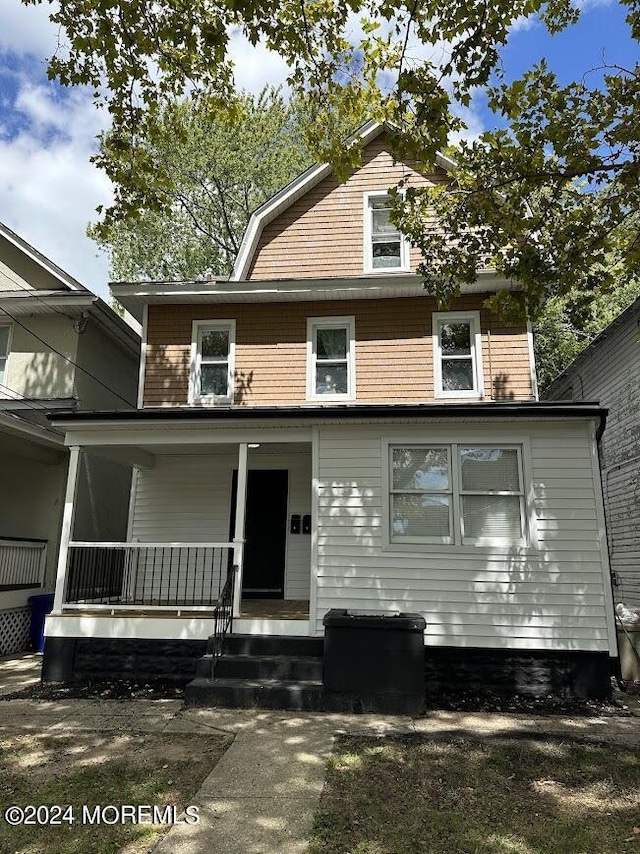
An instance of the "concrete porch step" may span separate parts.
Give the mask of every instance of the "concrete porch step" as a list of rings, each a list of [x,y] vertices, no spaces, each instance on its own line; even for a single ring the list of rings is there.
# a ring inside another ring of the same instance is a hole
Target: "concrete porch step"
[[[323,711],[323,686],[321,681],[301,680],[296,681],[275,679],[265,679],[259,680],[215,677],[215,679],[196,678],[186,686],[185,698],[188,705],[197,706],[208,706],[230,708],[259,708],[304,711]]]
[[[315,638],[304,636],[298,636],[235,634],[226,635],[224,643],[224,654],[251,656],[293,656],[297,657],[308,656],[321,658],[323,654],[324,642],[323,637]],[[210,646],[213,640],[209,638]],[[207,652],[213,651],[208,647]]]
[[[245,655],[225,654],[217,661],[215,673],[216,678],[273,679],[297,681],[322,681],[323,671],[323,659],[310,656],[272,655]]]

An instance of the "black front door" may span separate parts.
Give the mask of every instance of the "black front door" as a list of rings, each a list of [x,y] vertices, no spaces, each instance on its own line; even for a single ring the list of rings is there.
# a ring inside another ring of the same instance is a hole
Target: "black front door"
[[[284,598],[285,549],[286,545],[288,483],[288,472],[284,470],[248,470],[247,488],[242,593],[243,598]],[[233,475],[231,510],[231,539],[233,535],[237,494],[237,470]]]

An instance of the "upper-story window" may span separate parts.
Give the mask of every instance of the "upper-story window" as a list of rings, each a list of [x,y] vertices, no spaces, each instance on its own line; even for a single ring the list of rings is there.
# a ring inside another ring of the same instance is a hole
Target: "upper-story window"
[[[191,403],[232,403],[233,397],[235,343],[235,320],[217,320],[215,321],[194,321],[193,328],[191,350],[191,378],[189,399]]]
[[[406,239],[391,220],[391,215],[392,200],[390,195],[384,191],[366,192],[364,211],[365,221],[364,238],[365,242],[364,251],[365,272],[380,272],[407,271],[409,254],[408,244]]]
[[[8,324],[2,324],[0,327],[0,384],[5,384],[6,366],[9,349],[11,326]],[[0,388],[0,394],[4,390]]]
[[[307,334],[307,399],[348,399],[355,397],[355,347],[354,336],[355,322],[354,317],[327,317],[323,318],[309,318]]]
[[[483,379],[479,312],[465,312],[433,313],[434,390],[435,397],[460,398],[474,398],[481,397],[483,393]]]

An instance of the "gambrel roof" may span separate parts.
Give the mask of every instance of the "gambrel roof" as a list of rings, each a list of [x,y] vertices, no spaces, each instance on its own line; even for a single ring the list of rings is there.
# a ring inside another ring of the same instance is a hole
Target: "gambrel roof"
[[[256,209],[251,216],[241,244],[231,276],[231,281],[242,281],[247,279],[260,237],[264,228],[297,200],[303,196],[332,173],[332,168],[328,163],[312,165],[295,179]],[[357,144],[363,148],[389,129],[387,125],[372,120],[361,126],[346,144]],[[438,152],[435,164],[448,172],[453,171],[455,164],[451,159]]]

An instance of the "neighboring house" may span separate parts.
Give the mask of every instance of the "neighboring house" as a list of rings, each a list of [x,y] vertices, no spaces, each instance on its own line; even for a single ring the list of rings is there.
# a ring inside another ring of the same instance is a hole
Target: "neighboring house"
[[[450,161],[440,157],[432,172],[423,175],[410,163],[394,163],[385,129],[372,123],[362,129],[363,165],[341,186],[326,165],[313,167],[254,212],[230,280],[114,284],[113,293],[144,326],[139,411],[106,411],[53,418],[65,431],[73,466],[87,455],[128,461],[134,472],[127,537],[118,542],[84,541],[73,525],[77,504],[74,468],[69,479],[55,609],[47,622],[44,679],[74,679],[117,673],[187,679],[214,629],[213,610],[233,562],[238,568],[233,600],[235,652],[320,651],[324,616],[332,608],[418,612],[425,617],[426,670],[431,689],[454,683],[515,691],[564,691],[593,696],[606,695],[616,646],[596,443],[607,413],[596,404],[538,403],[530,327],[508,325],[483,305],[487,295],[511,285],[487,270],[442,312],[414,272],[419,257],[389,221],[387,189],[406,177],[411,185],[449,181]],[[211,702],[314,703],[291,676],[277,687],[266,681],[223,679],[218,668]],[[283,673],[263,654],[260,665],[244,674]]]
[[[116,407],[135,400],[140,344],[139,335],[102,301],[6,227],[0,224],[0,469],[3,473],[0,494],[0,655],[25,648],[29,624],[28,597],[43,590],[54,590],[61,520],[69,455],[62,432],[50,425],[47,415],[61,409]],[[131,472],[89,457],[83,463],[78,493],[78,525],[84,536],[111,539],[126,530],[126,506]]]
[[[608,535],[609,554],[615,602],[640,608],[640,296],[597,336],[554,381],[545,395],[549,400],[597,400],[609,410],[606,430],[600,444],[601,475]]]

